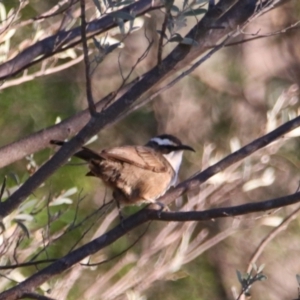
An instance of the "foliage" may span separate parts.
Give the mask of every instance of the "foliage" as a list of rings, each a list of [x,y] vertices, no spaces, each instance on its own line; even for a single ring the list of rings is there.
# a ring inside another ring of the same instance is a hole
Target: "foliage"
[[[197,150],[196,154],[186,154],[180,176],[181,181],[235,154],[238,149],[296,119],[299,111],[299,59],[298,55],[299,3],[288,1],[260,1],[253,13],[239,21],[256,0],[237,1],[237,5],[250,4],[237,14],[230,2],[182,1],[62,1],[5,1],[0,3],[1,32],[0,57],[0,76],[2,80],[1,123],[0,174],[4,180],[0,208],[1,221],[0,248],[0,291],[19,287],[18,283],[44,277],[43,271],[61,262],[70,271],[64,272],[57,269],[28,292],[28,298],[41,294],[56,299],[230,299],[241,299],[251,292],[252,298],[276,299],[293,298],[296,285],[294,277],[299,271],[298,257],[299,206],[295,205],[243,216],[198,220],[165,222],[169,212],[163,212],[160,220],[144,222],[139,226],[125,227],[142,215],[141,207],[127,207],[122,210],[126,218],[123,229],[119,224],[119,216],[109,192],[97,178],[85,177],[88,167],[77,160],[69,158],[76,148],[71,149],[59,162],[55,161],[56,149],[49,148],[50,139],[70,139],[75,135],[81,142],[90,140],[89,148],[98,149],[124,144],[142,144],[158,132],[172,133]],[[188,192],[169,205],[170,212],[207,212],[224,207],[233,208],[238,205],[256,203],[286,195],[293,196],[299,189],[299,128],[295,128],[255,152],[221,168],[213,176],[184,189]],[[3,216],[4,207],[31,179],[36,188],[29,188],[18,197],[19,205]],[[80,263],[70,262],[68,258],[81,249],[90,251]],[[80,132],[99,120],[107,123],[82,138]],[[93,241],[100,243],[117,233],[118,238],[98,251]],[[261,267],[255,267],[261,260],[265,262],[268,281],[252,286],[256,282],[266,279]],[[40,175],[49,160],[54,170]],[[239,286],[232,272],[246,267],[245,275],[237,271]],[[86,108],[91,100],[96,106],[96,113]],[[89,51],[88,64],[84,62],[84,49]],[[118,111],[120,102],[128,105]],[[91,80],[91,98],[88,84]],[[82,26],[84,18],[88,26]]]

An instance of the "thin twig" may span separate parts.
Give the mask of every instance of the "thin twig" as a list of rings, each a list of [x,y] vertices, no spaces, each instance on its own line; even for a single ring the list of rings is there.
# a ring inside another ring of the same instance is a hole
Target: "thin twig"
[[[237,45],[263,38],[274,37],[274,36],[286,33],[292,30],[293,29],[300,29],[300,21],[297,21],[297,22],[283,29],[267,33],[258,35],[259,34],[252,34],[256,36],[254,36],[250,38],[241,40],[242,41],[232,42],[227,44],[223,47],[228,47]]]
[[[85,0],[80,0],[81,6],[81,35],[83,48],[84,58],[85,68],[86,88],[86,92],[88,104],[91,116],[95,116],[97,114],[95,104],[93,98],[91,85],[90,70],[90,64],[88,54],[88,48],[86,34],[86,25],[87,27],[85,16]]]
[[[210,51],[200,59],[196,62],[194,63],[192,67],[183,72],[170,82],[152,94],[152,95],[141,101],[132,106],[130,110],[123,113],[115,122],[116,122],[125,117],[134,111],[138,110],[139,109],[143,106],[151,101],[159,95],[173,86],[183,78],[188,75],[192,72],[203,63],[211,57],[211,56],[222,48],[226,46],[226,42],[230,39],[233,34],[230,34],[221,43],[217,45]]]
[[[157,65],[160,65],[162,61],[163,45],[163,40],[166,33],[167,25],[170,17],[172,19],[171,10],[173,3],[173,1],[165,1],[165,12],[164,19],[161,30],[158,44],[157,61]]]
[[[266,247],[278,234],[284,230],[286,230],[290,222],[294,220],[296,218],[300,211],[300,206],[290,214],[282,221],[280,225],[273,229],[262,241],[254,252],[250,260],[248,265],[247,272],[248,274],[251,270],[253,264],[255,263]]]
[[[28,299],[29,297],[29,299],[44,300],[54,300],[56,299],[52,298],[42,295],[35,293],[29,292],[25,292],[27,293],[24,293],[22,297],[19,299],[24,299],[24,298]]]
[[[122,251],[114,256],[100,262],[94,263],[90,264],[92,263],[85,264],[81,263],[81,265],[86,266],[92,267],[93,266],[98,266],[113,260],[114,259],[118,257],[119,257],[125,253],[137,244],[146,233],[148,230],[152,222],[150,221],[147,226],[145,230],[142,233],[132,244]]]

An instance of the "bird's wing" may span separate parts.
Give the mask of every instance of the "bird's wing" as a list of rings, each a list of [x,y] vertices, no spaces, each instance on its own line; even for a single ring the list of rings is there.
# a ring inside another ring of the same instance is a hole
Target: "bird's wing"
[[[129,163],[137,167],[145,169],[150,170],[157,173],[166,172],[168,163],[164,157],[160,153],[156,153],[155,151],[148,147],[142,146],[124,146],[120,147],[115,147],[110,149],[106,149],[101,152],[100,156],[107,159],[111,159],[123,162]]]
[[[82,149],[75,153],[74,156],[82,159],[86,161],[90,161],[91,159],[98,160],[96,159],[101,159],[101,155],[98,153],[88,148],[84,147],[82,147]],[[62,146],[66,143],[64,141],[56,140],[52,140],[51,139],[50,144],[61,146]]]
[[[74,156],[82,159],[86,161],[89,161],[93,159],[96,160],[102,159],[101,154],[102,153],[98,153],[88,148],[84,147],[82,147],[82,149],[75,153]]]

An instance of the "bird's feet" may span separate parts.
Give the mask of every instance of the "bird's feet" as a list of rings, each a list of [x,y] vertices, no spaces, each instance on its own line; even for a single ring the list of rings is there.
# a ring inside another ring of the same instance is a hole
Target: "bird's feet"
[[[156,201],[156,202],[150,204],[150,208],[157,210],[158,210],[158,215],[159,219],[161,217],[161,213],[164,211],[170,211],[169,207],[161,202]],[[159,209],[157,209],[158,207],[159,205]]]

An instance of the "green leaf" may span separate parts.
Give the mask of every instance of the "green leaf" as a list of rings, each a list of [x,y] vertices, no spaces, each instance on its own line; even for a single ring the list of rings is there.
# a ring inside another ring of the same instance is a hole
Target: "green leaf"
[[[27,228],[21,221],[15,220],[15,221],[19,227],[20,227],[27,237],[28,239],[30,236],[30,234],[28,229]]]
[[[95,47],[99,50],[97,51],[102,51],[103,49],[103,48],[100,42],[94,37],[93,36],[93,40]]]
[[[257,272],[258,268],[257,265],[255,263],[251,263],[251,266],[253,270],[257,273],[259,272]],[[251,272],[250,271],[250,273],[251,273]]]
[[[199,4],[208,3],[208,1],[206,0],[195,0],[195,4]]]
[[[169,42],[182,42],[183,39],[181,35],[177,33],[176,33],[170,38]]]
[[[34,219],[32,215],[24,213],[23,214],[19,214],[14,217],[15,222],[17,220],[28,221],[32,221]]]
[[[184,16],[194,16],[206,13],[207,11],[208,10],[201,8],[197,8],[199,9],[193,9],[189,11],[183,13]]]
[[[34,200],[30,200],[24,203],[19,207],[19,211],[22,212],[26,210],[27,209],[31,208],[36,205],[37,201],[37,199],[32,199]]]
[[[257,273],[261,273],[263,270],[265,266],[265,264],[261,264],[263,265],[260,265],[257,271]]]
[[[135,1],[129,0],[124,0],[126,1],[121,1],[117,3],[114,4],[114,7],[118,7],[126,5],[128,5],[134,2]]]
[[[50,206],[56,206],[66,204],[72,204],[73,202],[73,200],[72,199],[59,197],[60,198],[58,198],[52,202],[51,201]]]
[[[18,175],[15,173],[11,172],[8,174],[11,178],[12,176],[12,178],[18,186],[20,183],[20,181]]]
[[[188,0],[184,0],[183,3],[183,9],[187,7],[188,3]]]
[[[106,51],[106,53],[110,53],[111,52],[117,48],[122,44],[120,43],[117,43],[110,45],[105,49]]]
[[[267,276],[263,274],[259,274],[256,279],[258,280],[256,281],[262,281],[267,280]]]
[[[172,5],[171,10],[172,11],[178,13],[180,12],[180,10],[176,5]]]
[[[236,270],[236,274],[238,279],[241,284],[243,284],[243,278],[241,272],[238,270]]]
[[[97,0],[93,0],[94,4],[100,13],[101,15],[102,13],[102,11],[100,2]]]
[[[74,188],[71,188],[65,192],[61,195],[59,196],[62,197],[68,197],[75,194],[75,192],[76,194],[78,190],[77,187],[72,187]]]
[[[190,45],[194,45],[195,46],[199,44],[193,39],[191,38],[184,38],[179,42],[182,44]]]
[[[117,23],[119,27],[120,31],[122,35],[125,35],[125,30],[124,23],[123,19],[117,19]]]
[[[124,20],[134,20],[135,17],[130,14],[126,12],[121,11],[118,11],[114,12],[110,13],[110,14],[112,17]]]

